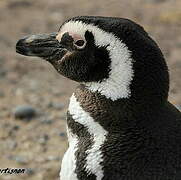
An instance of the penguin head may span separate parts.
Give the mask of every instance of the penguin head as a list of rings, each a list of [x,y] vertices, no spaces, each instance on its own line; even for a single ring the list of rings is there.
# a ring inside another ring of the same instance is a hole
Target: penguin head
[[[25,55],[32,56],[37,56],[42,58],[50,62],[55,68],[59,73],[66,77],[78,82],[100,82],[105,79],[108,78],[110,69],[109,67],[111,62],[107,48],[108,44],[100,46],[96,43],[96,34],[92,31],[94,27],[93,26],[90,30],[83,22],[74,20],[74,21],[70,20],[70,21],[64,23],[60,28],[59,32],[55,33],[48,34],[44,34],[28,36],[18,41],[16,48],[18,53]],[[100,31],[99,35],[102,33]]]
[[[168,70],[163,56],[158,46],[149,36],[141,26],[127,19],[106,17],[80,16],[72,18],[64,22],[57,33],[34,35],[28,36],[18,41],[16,47],[16,51],[21,54],[29,56],[37,56],[50,62],[60,74],[75,81],[82,83],[92,92],[98,92],[101,94],[114,101],[121,98],[143,100],[149,101],[157,98],[160,101],[167,99],[168,93]]]

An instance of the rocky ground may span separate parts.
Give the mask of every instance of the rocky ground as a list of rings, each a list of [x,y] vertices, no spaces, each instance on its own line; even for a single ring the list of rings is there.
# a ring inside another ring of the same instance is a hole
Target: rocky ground
[[[180,79],[181,75],[181,0],[120,0],[98,1],[94,0],[90,1],[80,0],[75,1],[71,0],[10,0],[0,0],[0,122],[0,168],[27,168],[25,175],[0,175],[0,180],[50,180],[57,179],[60,167],[62,156],[67,147],[67,142],[65,128],[65,115],[68,104],[69,98],[75,87],[76,83],[66,79],[55,72],[55,71],[48,63],[38,60],[38,58],[29,58],[21,56],[15,52],[15,44],[18,39],[28,34],[57,31],[60,24],[66,19],[73,16],[82,15],[96,15],[126,17],[134,20],[143,25],[160,46],[166,58],[170,71],[170,81],[171,79],[169,100],[174,104],[181,108],[181,83]],[[19,119],[23,112],[32,118]]]

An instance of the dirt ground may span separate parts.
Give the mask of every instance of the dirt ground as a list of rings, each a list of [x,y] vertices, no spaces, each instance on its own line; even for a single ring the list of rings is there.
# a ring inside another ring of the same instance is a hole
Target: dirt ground
[[[65,127],[65,115],[69,99],[76,85],[76,83],[66,79],[58,74],[51,65],[36,58],[30,58],[21,56],[15,52],[15,45],[17,40],[22,37],[29,34],[51,32],[57,31],[61,23],[66,19],[73,16],[82,15],[90,15],[115,16],[129,18],[143,25],[160,46],[166,58],[170,71],[170,89],[169,100],[174,104],[181,107],[181,43],[181,0],[107,0],[91,0],[93,1],[79,0],[75,1],[71,0],[0,0],[0,122],[0,168],[27,168],[26,173],[22,175],[4,175],[0,174],[0,180],[53,180],[58,178],[62,156],[67,147],[67,141]],[[37,112],[37,116],[30,120],[21,120],[15,119],[12,112],[15,107],[26,104],[33,106]]]

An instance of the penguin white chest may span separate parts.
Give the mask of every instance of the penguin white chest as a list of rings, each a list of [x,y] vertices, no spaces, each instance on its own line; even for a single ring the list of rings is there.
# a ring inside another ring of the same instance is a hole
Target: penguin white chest
[[[101,125],[92,118],[88,112],[85,112],[76,98],[73,94],[70,100],[69,108],[69,112],[73,119],[74,123],[78,123],[82,125],[86,128],[89,134],[92,138],[93,139],[93,143],[90,148],[86,150],[86,156],[85,165],[86,173],[87,175],[92,174],[96,175],[96,180],[100,180],[102,179],[104,175],[103,168],[101,164],[103,160],[102,153],[100,149],[106,139],[106,136],[108,133]],[[75,171],[77,167],[76,161],[78,157],[75,156],[76,151],[79,150],[79,154],[84,153],[85,153],[85,152],[81,152],[80,148],[81,144],[81,139],[77,135],[72,133],[72,130],[68,127],[67,126],[68,139],[69,143],[69,147],[63,158],[62,163],[62,165],[60,175],[60,179],[63,180],[79,180]],[[86,136],[84,139],[85,140]]]
[[[61,170],[60,175],[60,180],[78,180],[77,176],[75,172],[76,166],[75,153],[77,149],[78,140],[75,134],[74,137],[70,134],[70,131],[69,133],[67,128],[68,142],[69,140],[69,147],[64,155],[64,156],[62,160]]]

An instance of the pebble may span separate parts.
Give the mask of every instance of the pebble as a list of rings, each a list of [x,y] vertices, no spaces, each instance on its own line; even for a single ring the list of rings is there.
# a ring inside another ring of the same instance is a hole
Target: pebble
[[[0,57],[0,66],[4,66],[3,65],[5,61],[5,58],[1,56]]]
[[[59,135],[61,137],[65,137],[66,135],[66,133],[64,132],[60,132]]]
[[[9,136],[15,136],[16,131],[19,130],[20,127],[18,125],[14,125],[14,126],[10,128],[8,132]]]
[[[147,0],[147,2],[154,3],[162,3],[168,0]]]
[[[10,117],[10,113],[6,111],[3,111],[3,108],[1,108],[2,112],[0,112],[0,119],[4,119],[8,117]]]
[[[18,125],[14,125],[12,128],[12,130],[16,131],[19,130],[20,126]]]
[[[23,165],[28,163],[28,159],[24,156],[18,156],[20,155],[14,156],[10,155],[8,158],[8,159],[13,160],[20,164],[24,164]]]
[[[45,117],[41,117],[40,120],[41,123],[44,124],[52,124],[53,120],[51,118]]]
[[[8,8],[13,9],[14,8],[23,7],[23,8],[32,6],[32,3],[28,1],[20,0],[22,1],[14,1],[16,0],[12,1],[13,2],[10,1],[9,5],[8,3]]]
[[[7,71],[4,69],[0,69],[0,79],[2,76],[2,79],[5,75],[6,77]]]
[[[6,142],[8,143],[6,144],[8,149],[13,150],[17,147],[17,142],[14,140],[10,140]]]
[[[51,156],[49,156],[45,159],[48,161],[60,161],[60,157],[49,155]]]
[[[58,110],[62,110],[64,108],[64,104],[62,103],[50,102],[47,106],[49,107],[47,108],[52,108]]]
[[[39,157],[36,157],[35,161],[38,163],[43,163],[47,160],[43,157],[41,156],[37,156]]]
[[[49,136],[46,134],[44,134],[44,135],[40,137],[38,141],[39,143],[45,145],[43,144],[47,144],[45,143],[49,140]]]
[[[178,47],[181,48],[181,39],[177,44]]]
[[[6,176],[4,176],[3,180],[12,180],[12,175],[10,174],[11,175],[6,174]]]
[[[67,113],[63,113],[65,114],[61,114],[59,117],[60,119],[65,120],[66,120],[67,116]]]
[[[34,117],[36,116],[37,112],[35,108],[29,105],[20,105],[13,109],[13,114],[15,118],[20,119],[25,119],[29,120]]]
[[[59,97],[57,96],[61,96],[65,95],[65,93],[60,91],[58,90],[60,89],[51,89],[51,93],[56,96]]]
[[[4,128],[8,128],[12,125],[8,122],[6,122],[0,125]]]
[[[10,39],[7,38],[7,36],[4,36],[0,35],[0,42],[4,44],[3,45],[7,46],[8,47],[12,46],[12,44],[10,40]],[[1,59],[5,59],[1,57],[0,61]]]
[[[59,20],[63,19],[63,13],[62,15],[59,11],[57,12],[53,12],[49,18],[49,20],[53,21],[54,22],[61,21]]]
[[[39,82],[34,80],[33,80],[29,82],[29,87],[30,85],[29,90],[32,91],[36,91],[39,87]]]
[[[1,98],[5,97],[5,93],[4,92],[0,90],[0,98]]]
[[[30,175],[34,175],[36,173],[36,169],[28,168],[26,170],[26,175],[27,173],[30,177]]]
[[[22,91],[25,91],[21,88],[17,88],[14,93],[16,96],[23,96],[24,92]]]

